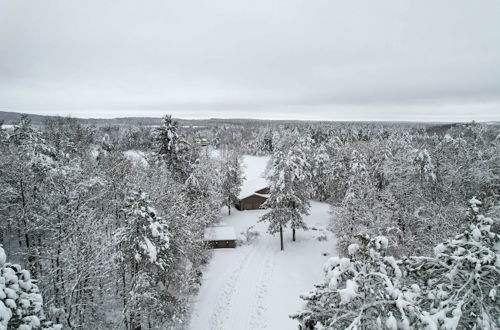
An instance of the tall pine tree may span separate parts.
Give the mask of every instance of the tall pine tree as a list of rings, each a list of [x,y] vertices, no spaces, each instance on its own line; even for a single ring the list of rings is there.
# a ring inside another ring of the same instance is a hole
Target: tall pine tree
[[[308,215],[308,211],[310,207],[309,203],[311,176],[310,166],[306,156],[305,149],[308,145],[300,139],[296,132],[287,132],[277,147],[274,151],[272,159],[272,167],[267,176],[270,188],[270,195],[263,206],[269,208],[269,212],[262,216],[259,221],[269,221],[268,231],[272,234],[280,232],[281,251],[284,249],[283,238],[283,228],[290,224],[293,232],[293,240],[295,240],[295,229],[308,229],[302,218],[304,215]]]

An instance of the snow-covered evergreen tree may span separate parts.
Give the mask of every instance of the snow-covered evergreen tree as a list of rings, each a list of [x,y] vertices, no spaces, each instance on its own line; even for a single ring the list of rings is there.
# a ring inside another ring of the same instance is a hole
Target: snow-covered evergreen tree
[[[264,205],[270,211],[263,215],[259,221],[268,221],[269,225],[268,229],[269,233],[280,233],[281,250],[284,250],[283,241],[283,228],[289,225],[293,231],[293,240],[295,240],[295,229],[308,229],[302,218],[306,214],[307,216],[310,205],[309,200],[311,189],[311,172],[309,163],[306,154],[307,143],[303,141],[299,141],[296,133],[289,133],[281,139],[279,144],[274,150],[272,158],[272,165],[267,177],[270,188],[270,195]]]
[[[129,319],[130,329],[141,329],[141,323],[151,315],[158,317],[169,317],[171,298],[168,289],[169,283],[165,283],[163,274],[168,271],[169,265],[173,262],[170,247],[170,233],[167,225],[156,213],[146,193],[139,190],[131,193],[123,210],[125,216],[123,225],[115,231],[115,242],[117,250],[117,261],[119,266],[126,270],[125,275],[129,277],[127,282],[125,310]]]
[[[307,302],[304,310],[291,317],[297,319],[304,329],[398,329],[398,323],[401,329],[407,329],[413,320],[412,316],[408,312],[408,308],[414,304],[415,294],[418,288],[406,288],[402,286],[403,272],[400,262],[393,258],[384,255],[389,242],[382,236],[371,239],[367,236],[359,235],[360,242],[352,244],[348,247],[349,258],[333,257],[325,264],[324,269],[326,275],[325,282],[316,286],[309,294],[301,297]]]
[[[333,257],[325,265],[326,281],[318,285],[309,294],[302,297],[306,302],[305,309],[291,316],[305,329],[483,329],[497,329],[500,316],[498,305],[498,293],[500,286],[500,265],[499,252],[500,236],[492,230],[499,225],[499,219],[487,218],[479,214],[479,207],[482,203],[473,197],[470,201],[471,206],[467,216],[470,226],[465,232],[435,247],[435,257],[416,256],[401,260],[385,255],[388,245],[388,239],[382,236],[373,239],[365,235],[358,236],[359,242],[349,245],[348,250],[349,258]]]
[[[313,189],[313,197],[321,201],[324,201],[330,198],[332,194],[332,184],[334,179],[335,173],[335,167],[327,152],[326,147],[322,144],[312,150],[311,160],[311,164]]]
[[[419,286],[422,291],[418,301],[418,306],[420,310],[419,318],[420,322],[416,328],[445,329],[498,329],[500,320],[499,300],[500,296],[500,236],[493,228],[499,228],[500,222],[498,218],[488,218],[480,213],[481,202],[474,197],[469,201],[470,205],[465,222],[469,222],[467,230],[463,233],[438,245],[434,249],[435,257],[412,257],[407,261],[408,281]]]
[[[221,173],[222,171],[222,182],[221,186],[222,190],[222,194],[224,198],[224,205],[227,206],[229,215],[231,214],[231,206],[237,202],[238,198],[244,178],[242,169],[242,165],[240,157],[236,152],[226,151],[222,156]]]
[[[184,182],[187,178],[189,176],[191,159],[190,151],[191,147],[187,141],[178,133],[179,128],[178,122],[172,119],[171,115],[166,115],[163,119],[162,125],[155,130],[155,142],[156,150],[161,159],[164,160],[171,172],[180,182]]]
[[[371,227],[378,224],[374,220],[373,210],[375,199],[375,191],[370,174],[367,160],[363,154],[356,150],[352,150],[349,166],[348,187],[340,209],[338,211],[334,227],[338,237],[340,247],[345,250],[354,236],[358,234],[365,234],[372,233]]]
[[[63,329],[61,325],[55,325],[51,322],[46,320],[43,305],[43,300],[36,282],[31,277],[30,272],[24,269],[19,265],[6,263],[6,254],[1,244],[0,247],[0,330],[14,329],[19,330],[34,330],[38,329],[53,330]]]

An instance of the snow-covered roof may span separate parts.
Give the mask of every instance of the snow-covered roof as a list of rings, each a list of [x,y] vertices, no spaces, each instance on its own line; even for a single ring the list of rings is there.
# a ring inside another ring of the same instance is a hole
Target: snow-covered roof
[[[246,155],[243,159],[246,180],[243,182],[240,194],[239,194],[238,198],[241,199],[248,197],[252,195],[257,191],[267,187],[268,185],[266,180],[264,177],[264,173],[270,157],[264,157],[250,156]]]
[[[240,199],[242,199],[250,196],[256,193],[256,191],[260,190],[267,187],[267,183],[265,178],[255,178],[252,180],[247,180],[243,183],[241,191],[238,197]]]
[[[212,226],[214,227],[209,227],[205,230],[204,239],[205,240],[209,241],[216,240],[234,240],[236,239],[236,235],[234,229],[234,227],[230,226]]]

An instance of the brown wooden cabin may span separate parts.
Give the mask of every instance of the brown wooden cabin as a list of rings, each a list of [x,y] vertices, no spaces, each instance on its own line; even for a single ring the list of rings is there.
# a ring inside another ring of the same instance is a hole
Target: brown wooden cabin
[[[260,209],[263,203],[265,203],[268,197],[269,192],[269,188],[267,187],[259,190],[258,190],[252,194],[239,200],[239,201],[235,206],[237,209],[241,211],[246,210],[255,210]]]
[[[236,248],[236,236],[233,227],[227,226],[214,226],[208,227],[205,231],[204,240],[209,248]]]

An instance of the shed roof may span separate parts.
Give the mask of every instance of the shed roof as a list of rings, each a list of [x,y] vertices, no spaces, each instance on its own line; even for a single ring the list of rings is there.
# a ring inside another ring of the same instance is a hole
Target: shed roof
[[[230,226],[213,226],[211,227],[207,227],[205,231],[204,238],[204,240],[208,241],[219,240],[234,240],[236,239],[236,235],[234,229],[234,227]]]

